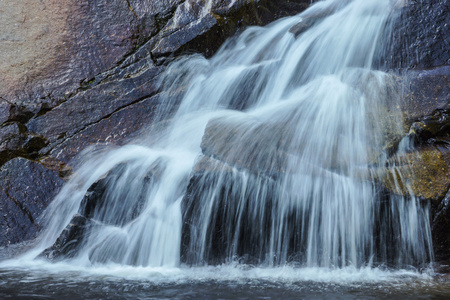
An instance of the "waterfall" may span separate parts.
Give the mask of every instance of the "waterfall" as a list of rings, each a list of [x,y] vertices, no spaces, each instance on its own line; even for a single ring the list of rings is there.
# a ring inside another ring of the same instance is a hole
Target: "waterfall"
[[[44,252],[52,258],[51,247],[77,216],[83,218],[83,236],[72,249],[70,240],[61,259],[85,266],[115,264],[138,266],[165,266],[221,264],[235,261],[264,266],[291,264],[302,267],[323,267],[327,268],[387,266],[397,268],[424,266],[433,259],[427,208],[413,195],[403,197],[386,193],[374,179],[389,163],[388,158],[395,151],[406,151],[403,147],[393,150],[389,143],[402,139],[402,118],[394,112],[400,95],[391,88],[393,77],[374,68],[374,62],[386,37],[394,4],[389,0],[373,0],[333,1],[317,2],[300,15],[283,19],[264,27],[252,27],[230,40],[209,60],[197,54],[181,58],[169,65],[162,81],[163,90],[159,118],[163,121],[171,113],[170,120],[136,142],[119,148],[91,152],[48,209],[45,216],[47,228],[40,238],[40,244],[26,255],[32,259]]]

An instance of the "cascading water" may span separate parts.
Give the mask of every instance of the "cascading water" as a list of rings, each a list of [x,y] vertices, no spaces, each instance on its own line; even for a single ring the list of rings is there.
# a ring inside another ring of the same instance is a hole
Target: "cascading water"
[[[394,267],[422,266],[433,260],[428,213],[415,197],[388,196],[374,183],[376,176],[386,166],[390,141],[401,138],[402,126],[401,119],[392,108],[397,105],[398,95],[390,87],[391,76],[372,69],[374,59],[387,30],[393,3],[389,0],[320,1],[300,15],[280,20],[264,28],[249,28],[238,37],[227,42],[215,56],[208,60],[200,56],[189,56],[178,60],[169,67],[163,81],[163,89],[173,97],[161,100],[166,105],[160,108],[161,119],[176,110],[169,126],[139,142],[106,152],[92,153],[57,197],[46,213],[47,228],[36,247],[21,259],[34,259],[43,251],[48,256],[56,255],[48,250],[77,213],[85,220],[83,238],[73,247],[65,245],[67,251],[60,258],[74,264],[86,266],[115,264],[138,266],[178,266],[182,263],[195,265],[227,263],[235,260],[263,266],[283,265],[289,263],[303,267],[341,268],[351,266],[356,268],[386,265]],[[309,29],[295,33],[289,31],[307,21]],[[181,102],[173,94],[184,91]]]

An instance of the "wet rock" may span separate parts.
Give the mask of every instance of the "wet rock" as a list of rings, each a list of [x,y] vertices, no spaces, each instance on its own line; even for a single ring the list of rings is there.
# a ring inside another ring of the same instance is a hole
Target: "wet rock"
[[[450,52],[448,51],[450,44],[450,36],[448,35],[450,20],[448,1],[444,0],[421,0],[419,1],[403,1],[404,5],[400,12],[400,15],[394,23],[393,27],[391,44],[387,48],[387,54],[384,63],[388,69],[405,68],[430,68],[450,64]]]
[[[436,261],[450,260],[450,235],[449,231],[450,225],[450,189],[449,191],[441,202],[435,210],[433,219],[432,220],[432,231],[433,243]]]
[[[309,1],[212,1],[211,12],[203,15],[196,1],[167,0],[155,1],[146,0],[81,2],[44,0],[38,3],[6,1],[2,9],[4,13],[0,21],[4,33],[0,37],[0,70],[4,83],[0,88],[0,124],[1,164],[18,156],[40,160],[61,175],[68,174],[66,164],[88,145],[99,143],[121,143],[134,135],[153,119],[157,104],[158,76],[165,67],[154,65],[170,60],[171,56],[193,51],[211,55],[227,37],[235,33],[238,29],[251,24],[264,24],[278,17],[296,13],[309,5]],[[162,55],[158,60],[155,56]]]
[[[7,103],[7,102],[0,98],[0,126],[10,119],[10,116],[11,104]]]
[[[270,177],[276,177],[285,172],[285,165],[287,157],[287,152],[292,133],[281,124],[262,123],[249,117],[240,116],[236,117],[224,117],[213,119],[207,124],[201,145],[203,154],[224,162],[239,169],[245,169],[255,174],[263,174]]]
[[[316,4],[315,8],[310,10],[302,15],[302,20],[298,23],[290,28],[289,32],[293,33],[296,38],[304,32],[313,26],[314,24],[328,16],[335,13],[340,7],[348,1],[341,1],[335,3],[332,5],[327,5],[324,7]]]
[[[120,193],[113,188],[124,183],[123,180],[129,170],[126,163],[122,163],[115,167],[102,177],[92,184],[86,193],[80,205],[79,214],[89,219],[102,224],[121,226],[135,219],[140,213],[145,201],[145,195],[153,179],[153,174],[149,172],[139,183],[138,194],[129,201],[126,201],[126,196],[122,190],[122,194],[114,194],[115,192]],[[122,202],[127,203],[127,208],[115,203],[111,202],[113,198],[118,199]]]
[[[10,101],[28,106],[36,112],[43,107],[51,108],[64,101],[79,88],[81,82],[113,67],[129,53],[157,32],[156,17],[169,11],[181,1],[147,1],[140,2],[116,0],[112,1],[80,2],[67,0],[57,2],[50,0],[45,0],[38,3],[27,1],[19,4],[12,1],[6,1],[4,8],[6,12],[1,24],[5,31],[2,53],[2,64],[0,68],[6,83],[0,92]]]
[[[45,257],[53,261],[57,260],[63,257],[68,258],[75,256],[80,245],[84,240],[86,231],[91,227],[90,221],[85,217],[77,214],[73,216],[70,222],[62,232],[55,242],[52,246],[44,250],[40,255]]]
[[[66,163],[70,163],[74,158],[78,154],[87,147],[93,145],[121,145],[133,138],[152,121],[160,104],[159,96],[153,96],[127,106],[104,118],[88,126],[76,133],[70,136],[65,136],[56,142],[42,149],[40,153],[50,156]]]
[[[131,162],[119,164],[113,168],[91,185],[85,194],[81,202],[78,212],[73,217],[69,223],[52,246],[43,251],[42,255],[53,261],[65,258],[69,258],[75,255],[85,239],[89,236],[91,230],[105,226],[123,226],[132,221],[140,215],[147,199],[148,193],[154,182],[154,180],[160,176],[160,166],[156,163],[147,170],[144,176],[140,176],[133,167]],[[116,189],[116,187],[122,187],[124,185],[133,185],[133,189]],[[130,177],[129,174],[134,174],[136,177]]]
[[[217,23],[217,21],[213,15],[207,13],[207,15],[198,20],[193,21],[191,24],[187,25],[181,29],[177,30],[171,29],[167,29],[165,30],[175,31],[166,37],[162,37],[156,46],[152,51],[152,54],[156,57],[158,57],[171,54],[180,49],[182,46],[191,41],[195,38],[204,34],[213,28]]]
[[[412,194],[423,199],[427,199],[433,201],[436,205],[446,194],[450,187],[450,149],[443,147],[428,146],[420,148],[417,152],[409,153],[396,157],[390,160],[389,164],[391,165],[381,176],[381,182],[393,193],[405,196]]]
[[[186,1],[177,8],[173,17],[159,33],[154,39],[157,40],[155,48],[151,52],[154,57],[166,56],[175,53],[192,52],[201,53],[207,56],[211,56],[222,44],[226,39],[238,31],[238,30],[250,25],[264,25],[276,19],[284,16],[293,15],[302,11],[309,6],[309,2],[301,0],[293,1],[278,1],[266,0],[257,2],[246,0],[242,1],[216,0],[211,2],[209,10],[199,2],[193,1]]]
[[[155,87],[151,80],[155,76],[159,73],[159,68],[152,68],[140,76],[142,77],[125,79],[119,82],[114,82],[102,84],[79,94],[71,99],[43,115],[31,120],[27,125],[30,131],[45,137],[52,143],[65,136],[71,136],[87,126],[97,122],[118,110],[139,100],[152,95],[155,91]]]
[[[23,145],[26,141],[26,137],[21,130],[19,123],[11,123],[0,127],[0,165],[1,165],[10,159],[18,155],[22,151]]]
[[[255,264],[263,262],[268,251],[268,238],[271,232],[272,209],[273,199],[273,190],[278,187],[278,183],[271,178],[257,176],[240,171],[225,163],[203,155],[199,160],[194,168],[186,193],[182,201],[182,215],[183,219],[181,249],[181,261],[188,264],[223,264],[233,255],[239,256],[242,263]],[[260,211],[267,212],[258,220],[252,219],[253,215],[249,210],[256,201]],[[238,215],[242,217],[239,221],[242,226],[236,226],[236,219]],[[205,240],[205,245],[199,236],[204,234]],[[202,245],[208,250],[202,254]],[[206,233],[201,232],[202,228],[208,228]],[[206,227],[203,222],[209,223]],[[237,242],[239,246],[235,247]]]
[[[20,156],[32,159],[36,158],[38,156],[37,153],[40,149],[46,145],[46,141],[41,137],[34,134],[28,133],[25,126],[20,123],[16,122],[2,124],[4,125],[0,127],[0,166],[12,158]]]
[[[252,1],[212,1],[208,11],[203,2],[174,0],[168,1],[103,1],[92,3],[64,1],[57,4],[49,0],[44,0],[41,5],[29,4],[26,11],[7,3],[7,9],[13,11],[10,19],[3,19],[7,30],[14,27],[14,34],[20,39],[29,35],[28,28],[43,29],[42,35],[33,36],[31,45],[25,37],[21,42],[9,39],[4,52],[4,62],[17,60],[23,68],[17,74],[9,71],[14,65],[0,66],[0,72],[10,73],[11,81],[6,80],[8,93],[2,95],[1,118],[4,122],[13,120],[25,125],[28,138],[33,139],[30,146],[34,155],[19,154],[24,157],[37,158],[41,155],[59,153],[64,144],[68,143],[70,150],[65,153],[63,160],[68,161],[88,143],[104,142],[114,134],[106,135],[100,130],[92,129],[99,123],[109,123],[111,127],[121,128],[120,123],[116,126],[113,122],[123,120],[123,109],[155,94],[158,88],[158,76],[164,67],[155,67],[155,60],[159,64],[175,53],[179,54],[192,51],[212,54],[226,38],[235,33],[238,28],[252,24],[264,24],[277,17],[295,13],[307,7],[306,1],[288,1],[275,4],[270,1],[261,1],[257,4]],[[9,50],[18,48],[23,49],[23,57],[12,55]],[[27,21],[16,29],[13,24],[18,17]],[[141,123],[150,122],[150,118],[142,115]],[[29,18],[43,12],[45,17]],[[38,62],[39,66],[28,64],[30,60]],[[74,142],[77,136],[83,141],[79,143]],[[49,42],[53,35],[57,37],[53,43]],[[48,23],[54,17],[58,22]],[[24,76],[28,76],[26,80],[19,80]],[[124,131],[132,132],[128,126]],[[119,116],[110,117],[119,112]],[[9,156],[4,161],[17,155]]]
[[[38,163],[22,158],[16,158],[9,161],[0,168],[0,209],[1,213],[0,226],[2,234],[0,236],[0,246],[12,244],[35,238],[40,229],[39,221],[39,217],[50,202],[62,186],[64,182],[58,175],[58,173],[48,169]]]
[[[442,66],[426,70],[412,70],[407,72],[404,77],[404,82],[405,92],[402,110],[405,114],[405,118],[406,124],[411,125],[411,123],[421,118],[432,115],[435,110],[450,110],[450,84],[449,80],[450,72],[450,66]]]
[[[450,110],[437,109],[430,115],[424,117],[413,123],[411,127],[410,134],[413,134],[415,139],[416,143],[423,144],[432,144],[437,143],[446,144],[450,145]]]

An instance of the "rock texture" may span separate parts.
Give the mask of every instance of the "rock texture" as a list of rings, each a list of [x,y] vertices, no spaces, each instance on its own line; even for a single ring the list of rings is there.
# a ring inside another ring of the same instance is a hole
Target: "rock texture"
[[[39,221],[39,217],[43,211],[52,200],[56,193],[62,186],[64,182],[55,171],[49,169],[38,163],[22,158],[16,158],[9,161],[0,168],[0,230],[2,233],[0,236],[0,247],[19,242],[36,237],[40,228]]]
[[[448,50],[450,46],[450,37],[448,33],[450,24],[449,7],[448,1],[444,0],[418,0],[416,1],[408,0],[403,2],[403,8],[399,11],[399,15],[394,24],[391,41],[387,55],[385,57],[387,67],[391,69],[397,68],[410,68],[423,69],[450,64],[450,54]]]

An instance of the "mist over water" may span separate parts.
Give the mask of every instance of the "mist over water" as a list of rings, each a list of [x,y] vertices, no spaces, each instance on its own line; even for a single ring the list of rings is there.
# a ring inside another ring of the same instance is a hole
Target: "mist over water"
[[[252,27],[227,42],[210,60],[198,55],[181,58],[170,65],[162,81],[162,88],[167,95],[157,117],[162,120],[175,111],[168,125],[132,144],[106,151],[90,153],[86,159],[47,210],[43,222],[47,224],[37,246],[20,258],[2,264],[13,268],[57,272],[68,270],[90,274],[119,274],[128,278],[143,276],[178,282],[211,276],[220,272],[223,280],[239,280],[243,278],[326,281],[388,281],[400,277],[426,279],[427,275],[414,273],[420,268],[427,268],[433,258],[428,210],[412,195],[406,197],[387,195],[373,179],[388,163],[389,152],[406,151],[408,147],[390,148],[390,142],[402,140],[402,118],[393,110],[400,96],[391,88],[393,77],[376,69],[374,62],[389,31],[389,24],[394,15],[394,2],[389,0],[366,0],[338,1],[320,1],[300,15],[283,19],[264,27]],[[89,214],[95,225],[90,226],[81,245],[67,258],[57,263],[44,262],[39,255],[54,243],[75,214],[86,211],[85,194],[92,185],[101,178],[107,184],[102,200]],[[303,23],[308,24],[307,29],[294,31]]]

